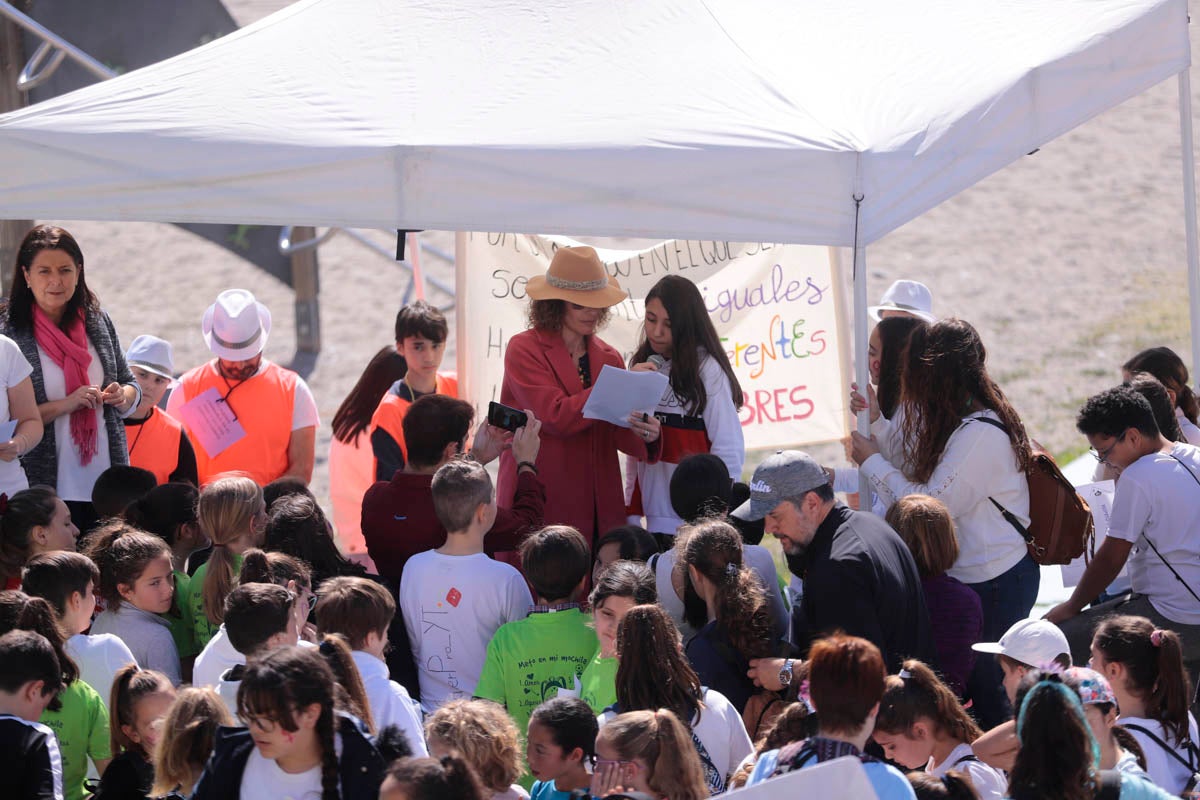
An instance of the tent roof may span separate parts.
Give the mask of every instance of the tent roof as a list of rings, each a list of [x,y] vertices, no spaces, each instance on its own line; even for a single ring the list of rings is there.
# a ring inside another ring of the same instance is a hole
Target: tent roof
[[[1188,66],[1187,0],[638,0],[305,0],[227,37],[166,61],[0,117],[0,217],[301,224],[752,240],[853,245],[855,192],[862,194],[862,241],[875,240],[1026,153]]]

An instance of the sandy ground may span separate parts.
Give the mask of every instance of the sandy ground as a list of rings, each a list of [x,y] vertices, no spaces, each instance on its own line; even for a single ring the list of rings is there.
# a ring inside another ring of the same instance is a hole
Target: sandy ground
[[[867,251],[871,299],[899,276],[923,281],[933,289],[936,313],[961,316],[978,326],[988,347],[990,369],[1025,419],[1032,434],[1063,459],[1082,452],[1086,444],[1073,428],[1073,417],[1083,398],[1120,380],[1117,366],[1141,347],[1166,343],[1189,360],[1185,256],[1176,83],[1174,79],[1092,120],[893,233]],[[219,248],[167,224],[70,223],[89,259],[89,279],[127,342],[140,333],[155,333],[174,342],[178,368],[189,368],[207,357],[198,329],[201,312],[223,288],[246,286],[273,310],[275,324],[266,354],[286,365],[295,351],[291,290]],[[391,341],[392,319],[407,286],[407,272],[347,237],[336,236],[320,250],[323,348],[310,380],[322,417],[314,490],[326,498],[329,420],[375,350]],[[228,0],[230,11],[243,25],[288,4],[279,0]],[[452,283],[453,266],[426,257],[428,271]],[[425,240],[452,252],[452,233],[423,233]],[[394,241],[378,233],[379,244],[392,249]],[[430,298],[444,304],[452,299],[435,291]]]

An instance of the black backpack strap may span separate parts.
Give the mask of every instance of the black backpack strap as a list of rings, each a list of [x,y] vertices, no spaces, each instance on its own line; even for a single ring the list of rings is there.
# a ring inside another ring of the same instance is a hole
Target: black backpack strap
[[[1000,421],[987,417],[980,416],[982,417],[971,417],[966,420],[968,422],[975,421],[985,423],[1002,430],[1007,436],[1009,432],[1006,426]]]
[[[1121,773],[1116,770],[1101,770],[1097,775],[1095,800],[1120,800]]]
[[[978,757],[972,753],[968,753],[955,761],[951,766],[952,768],[964,763],[977,762],[983,763]]]
[[[1143,726],[1130,723],[1123,723],[1122,727],[1131,730],[1139,731],[1147,736],[1167,754],[1190,771],[1195,773],[1200,764],[1195,763],[1199,754],[1195,745],[1189,740],[1185,740],[1180,744],[1187,750],[1188,756],[1186,760],[1173,748],[1165,741]]]

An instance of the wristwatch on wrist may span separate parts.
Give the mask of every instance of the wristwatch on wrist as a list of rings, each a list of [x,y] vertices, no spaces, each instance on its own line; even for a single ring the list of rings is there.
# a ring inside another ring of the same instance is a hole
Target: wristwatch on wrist
[[[793,659],[785,659],[784,663],[778,675],[779,681],[783,688],[787,688],[791,683],[793,679]]]

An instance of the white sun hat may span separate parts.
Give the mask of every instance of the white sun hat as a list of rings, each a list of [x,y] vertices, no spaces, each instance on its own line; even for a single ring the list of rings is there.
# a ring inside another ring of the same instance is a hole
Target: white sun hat
[[[139,335],[131,343],[125,355],[127,364],[131,367],[135,366],[154,374],[169,379],[172,387],[176,384],[174,373],[173,350],[171,343],[158,337],[150,335]]]
[[[231,361],[249,360],[264,350],[271,327],[271,315],[266,306],[256,301],[252,293],[242,289],[232,289],[221,292],[214,304],[205,311],[202,321],[202,332],[208,348],[218,357]]]
[[[908,280],[898,280],[891,285],[883,295],[879,305],[868,307],[868,313],[877,323],[881,318],[881,312],[888,311],[905,312],[930,323],[936,322],[937,318],[932,312],[932,296],[930,290],[920,282]]]

